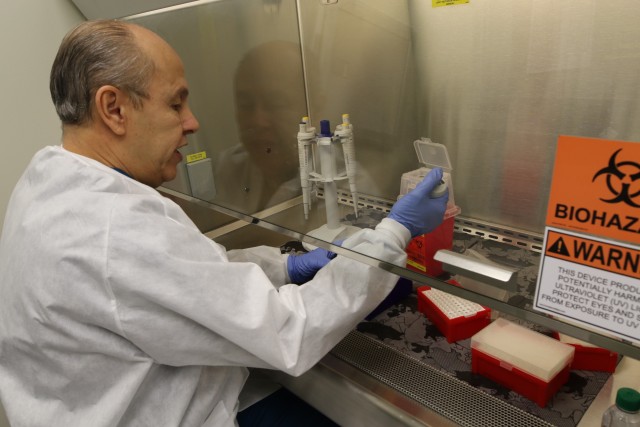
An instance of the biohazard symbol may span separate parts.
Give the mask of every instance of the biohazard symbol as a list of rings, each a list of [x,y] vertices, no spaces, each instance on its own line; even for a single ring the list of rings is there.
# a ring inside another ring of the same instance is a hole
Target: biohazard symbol
[[[547,249],[548,252],[566,256],[571,256],[564,241],[562,237],[560,237],[556,242]]]
[[[608,165],[597,172],[592,179],[592,183],[601,175],[606,175],[607,189],[615,196],[610,199],[601,198],[602,201],[608,203],[616,203],[623,202],[633,207],[640,207],[640,204],[635,203],[634,199],[640,195],[640,164],[632,161],[625,161],[617,162],[616,158],[622,149],[618,149],[611,157]]]

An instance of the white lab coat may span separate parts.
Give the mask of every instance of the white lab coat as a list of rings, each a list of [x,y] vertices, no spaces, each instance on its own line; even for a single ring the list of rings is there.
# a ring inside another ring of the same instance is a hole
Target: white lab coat
[[[177,205],[154,190],[99,163],[55,146],[39,150],[18,183],[9,204],[0,244],[0,397],[13,426],[234,426],[238,396],[247,377],[247,367],[278,369],[297,376],[313,366],[386,296],[397,280],[391,273],[339,256],[304,286],[286,285],[286,255],[271,247],[234,252],[236,261],[230,263],[225,249],[203,236]],[[374,230],[363,230],[345,241],[345,246],[403,266],[409,231],[395,221],[386,219]]]

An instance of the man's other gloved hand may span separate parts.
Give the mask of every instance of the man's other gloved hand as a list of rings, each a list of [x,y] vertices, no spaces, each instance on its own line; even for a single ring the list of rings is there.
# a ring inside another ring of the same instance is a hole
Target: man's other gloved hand
[[[448,190],[443,196],[435,198],[430,198],[430,194],[435,187],[439,185],[443,175],[442,169],[434,167],[414,189],[399,199],[392,208],[388,218],[396,220],[410,231],[412,238],[432,231],[442,223],[449,196]]]
[[[301,284],[311,280],[315,275],[317,271],[329,263],[330,260],[336,257],[336,253],[328,251],[322,248],[317,248],[305,254],[297,255],[290,255],[287,260],[287,270],[292,283]]]

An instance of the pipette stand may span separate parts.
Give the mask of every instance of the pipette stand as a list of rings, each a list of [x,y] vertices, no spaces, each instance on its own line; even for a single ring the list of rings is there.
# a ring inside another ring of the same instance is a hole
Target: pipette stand
[[[348,114],[343,114],[343,123],[337,126],[334,136],[331,134],[328,120],[321,121],[321,134],[315,135],[315,128],[309,125],[309,119],[304,116],[299,126],[298,141],[301,183],[305,219],[308,219],[309,210],[311,202],[311,188],[312,182],[323,182],[327,223],[307,234],[318,239],[330,242],[348,237],[359,228],[340,223],[340,212],[338,204],[337,187],[337,181],[348,179],[356,216],[357,218],[358,195],[356,185],[356,174],[355,153],[353,141],[353,127],[350,123]],[[345,171],[341,173],[337,172],[336,159],[338,142],[342,145],[345,167]],[[320,172],[316,171],[314,165],[320,165]]]

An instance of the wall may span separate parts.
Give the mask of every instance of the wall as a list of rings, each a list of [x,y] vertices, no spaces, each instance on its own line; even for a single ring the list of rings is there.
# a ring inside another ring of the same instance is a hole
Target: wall
[[[430,2],[409,0],[415,51],[421,85],[418,95],[421,134],[447,145],[454,171],[455,199],[464,216],[497,224],[541,233],[543,229],[558,136],[565,135],[632,141],[640,141],[640,79],[640,25],[640,10],[635,0],[616,0],[612,2],[585,0],[472,1],[468,4],[433,8]]]
[[[640,50],[640,11],[635,0],[616,0],[612,3],[593,0],[506,0],[480,1],[435,8],[427,1],[343,0],[327,5],[322,2],[300,2],[301,28],[304,54],[316,56],[319,66],[306,67],[311,118],[333,118],[346,111],[351,115],[356,141],[356,157],[373,179],[357,183],[361,192],[393,200],[398,192],[401,173],[419,167],[411,143],[422,136],[445,145],[452,163],[455,201],[466,218],[542,234],[558,135],[568,135],[634,141],[640,141],[639,100]]]
[[[320,119],[329,119],[336,124],[342,113],[348,113],[354,130],[356,156],[362,176],[357,183],[359,193],[394,200],[398,195],[402,173],[419,168],[413,142],[422,136],[417,129],[416,100],[417,84],[414,72],[415,62],[412,51],[410,18],[406,1],[371,0],[345,0],[329,5],[319,2],[300,2],[301,34],[306,65],[305,70],[308,84],[310,117],[317,123]]]
[[[0,105],[0,129],[2,129],[0,168],[2,175],[0,182],[0,223],[4,223],[4,214],[12,189],[33,154],[42,146],[60,143],[60,126],[49,96],[48,85],[49,70],[61,39],[68,30],[84,19],[69,0],[24,1],[20,0],[1,0],[0,5],[0,50],[3,56],[0,71],[0,92],[4,97],[4,101]],[[8,426],[3,410],[0,406],[0,427]]]
[[[0,71],[0,92],[4,97],[4,101],[0,105],[0,127],[2,131],[2,156],[0,156],[0,168],[2,175],[0,182],[0,223],[4,223],[4,214],[12,189],[34,153],[43,146],[59,144],[61,134],[59,122],[49,96],[48,81],[50,67],[61,39],[68,30],[84,19],[70,0],[25,1],[17,0],[3,0],[0,4],[0,50],[3,56]]]

